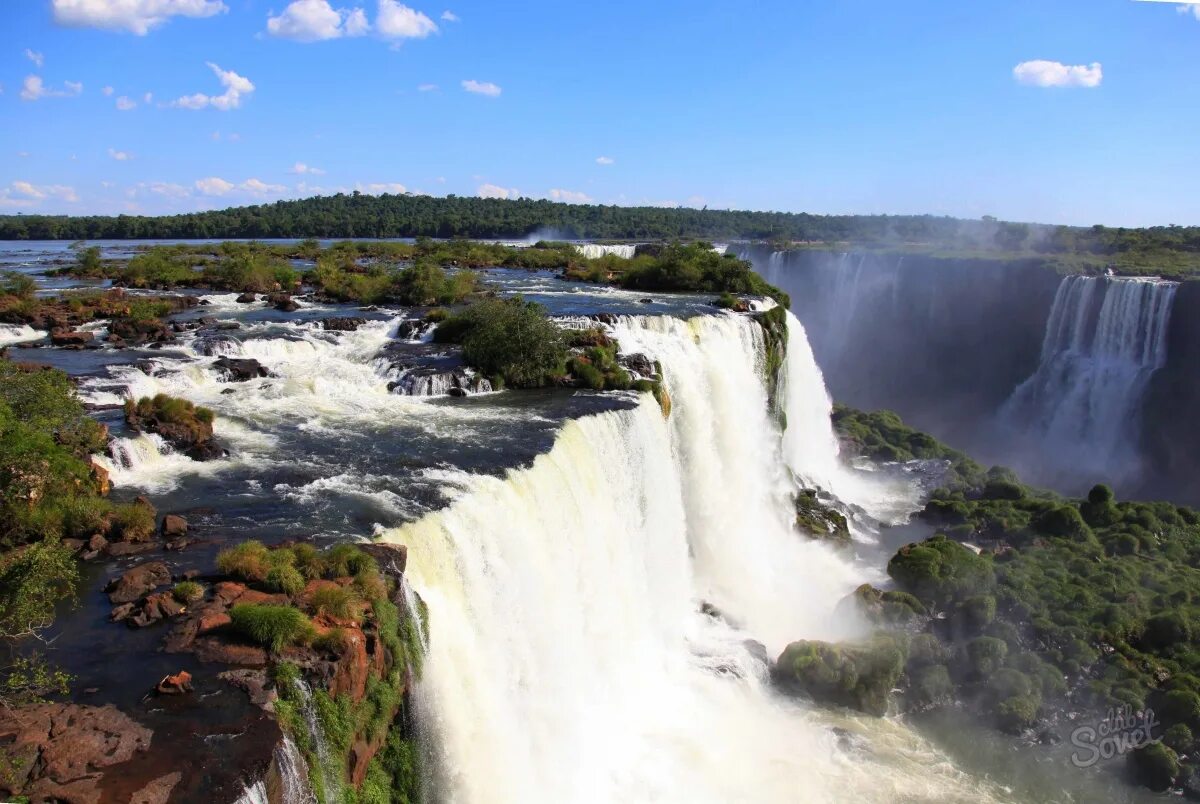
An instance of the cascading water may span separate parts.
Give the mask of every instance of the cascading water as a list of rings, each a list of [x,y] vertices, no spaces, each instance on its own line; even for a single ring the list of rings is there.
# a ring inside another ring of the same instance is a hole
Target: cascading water
[[[36,340],[46,337],[48,333],[44,331],[38,330],[26,325],[0,324],[0,348],[14,344]]]
[[[308,777],[308,767],[299,749],[289,736],[285,735],[274,750],[273,760],[274,770],[272,782],[278,786],[273,795],[266,780],[259,780],[248,786],[234,804],[319,804],[309,784]]]
[[[793,638],[844,638],[855,629],[832,616],[837,602],[862,579],[857,570],[825,547],[793,532],[790,492],[795,489],[762,381],[763,341],[759,327],[745,317],[712,316],[686,321],[668,318],[622,319],[615,328],[625,350],[643,350],[662,360],[674,406],[669,422],[647,394],[636,408],[586,417],[565,424],[550,452],[502,478],[481,475],[453,505],[382,536],[410,546],[408,574],[430,611],[429,649],[418,697],[424,725],[436,742],[432,761],[444,799],[459,802],[987,800],[991,793],[966,779],[919,739],[897,724],[819,712],[775,696],[765,682],[765,658]],[[847,757],[830,730],[835,724],[870,740],[870,750]],[[787,394],[814,392],[793,376]],[[805,449],[792,445],[792,457],[806,471]],[[815,453],[831,449],[824,437],[810,447]],[[822,456],[814,473],[836,458]]]
[[[1029,439],[1042,445],[1041,456],[1050,466],[1037,468],[1043,476],[1052,477],[1055,472],[1068,476],[1118,481],[1137,476],[1140,466],[1137,425],[1140,405],[1151,376],[1167,362],[1166,337],[1177,284],[1158,280],[1072,276],[1062,279],[1046,328],[1041,358],[1036,372],[1018,387],[1002,409],[1000,418],[1005,431],[1015,438]]]
[[[589,244],[578,244],[574,247],[582,256],[590,259],[610,255],[628,259],[634,256],[637,248],[635,244]]]

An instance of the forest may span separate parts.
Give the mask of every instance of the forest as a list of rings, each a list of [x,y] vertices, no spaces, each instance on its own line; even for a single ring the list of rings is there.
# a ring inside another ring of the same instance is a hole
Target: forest
[[[766,240],[783,246],[848,244],[858,247],[916,247],[922,249],[1072,256],[1091,261],[1107,259],[1125,265],[1156,262],[1193,266],[1200,261],[1200,227],[1164,226],[1138,229],[1095,226],[1089,228],[1002,222],[988,215],[976,221],[927,215],[832,215],[683,208],[569,204],[523,198],[514,200],[404,194],[372,196],[358,192],[171,216],[70,216],[18,215],[0,216],[0,240],[175,239],[223,238],[393,238],[425,236],[439,238],[526,238],[618,240]]]

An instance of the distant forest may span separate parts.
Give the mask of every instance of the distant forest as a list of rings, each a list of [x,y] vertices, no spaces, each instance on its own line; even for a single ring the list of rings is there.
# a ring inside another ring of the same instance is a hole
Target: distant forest
[[[933,250],[1077,255],[1091,259],[1109,257],[1124,263],[1163,260],[1193,264],[1200,259],[1200,227],[1109,228],[1098,226],[1087,228],[1001,222],[991,218],[968,220],[931,216],[829,216],[795,213],[567,204],[533,199],[504,200],[454,196],[390,195],[374,196],[354,193],[171,216],[82,216],[0,215],[0,240],[188,239],[197,238],[384,238],[425,236],[439,238],[522,238],[620,240],[748,240],[810,244],[850,244],[869,247],[915,246]]]

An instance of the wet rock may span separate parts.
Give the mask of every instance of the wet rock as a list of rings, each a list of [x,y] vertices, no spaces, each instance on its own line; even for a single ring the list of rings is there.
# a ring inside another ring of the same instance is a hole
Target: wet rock
[[[396,337],[402,340],[415,341],[421,340],[426,334],[436,326],[434,322],[429,322],[423,319],[408,319],[401,322],[398,327]]]
[[[619,364],[640,377],[650,379],[656,377],[657,373],[654,362],[648,357],[640,352],[628,355],[623,355],[618,358]]]
[[[166,564],[162,562],[149,562],[130,569],[117,579],[109,583],[105,588],[111,602],[115,604],[133,602],[160,586],[171,582],[171,574]]]
[[[267,658],[265,650],[261,647],[226,642],[214,637],[210,637],[202,639],[197,639],[193,644],[192,649],[199,661],[259,667],[266,665]]]
[[[196,620],[198,633],[203,634],[217,630],[231,624],[231,617],[226,611],[210,610],[197,616]]]
[[[214,324],[213,327],[215,330],[222,331],[237,330],[241,328],[240,322],[234,321],[221,321]]]
[[[137,754],[148,750],[153,733],[111,705],[97,707],[72,704],[39,704],[20,708],[0,710],[0,743],[5,745],[10,771],[0,777],[0,790],[11,796],[22,795],[33,801],[53,801],[68,804],[99,804],[103,799],[100,784],[107,768],[129,761]]]
[[[93,332],[68,330],[64,328],[56,328],[51,330],[50,335],[51,343],[56,346],[81,346],[91,342],[95,337]]]
[[[289,293],[280,292],[267,295],[267,300],[277,310],[285,312],[294,312],[302,308],[292,297]]]
[[[274,702],[277,698],[276,690],[268,688],[269,683],[266,673],[261,670],[239,669],[220,672],[217,677],[244,691],[248,696],[252,704],[268,711],[272,711]]]
[[[112,557],[122,557],[154,551],[158,548],[154,543],[148,542],[117,542],[110,543],[107,549],[107,554]]]
[[[320,320],[323,328],[328,331],[355,331],[361,326],[367,322],[367,319],[358,317],[333,317]]]
[[[142,603],[140,609],[129,616],[126,622],[135,627],[144,628],[184,612],[184,606],[169,592],[160,592],[148,595]]]
[[[258,299],[256,294],[251,292],[244,292],[235,299],[237,303],[247,304],[256,302]]]
[[[89,469],[97,488],[98,492],[103,496],[107,496],[111,490],[111,481],[108,469],[101,464],[93,457],[89,459]]]
[[[179,673],[165,676],[157,685],[155,689],[158,694],[167,695],[178,695],[187,693],[192,691],[192,677],[190,673],[186,671],[180,671]]]
[[[269,376],[268,370],[255,359],[251,358],[238,358],[220,357],[213,364],[218,370],[226,381],[237,382],[244,382],[256,378]]]
[[[104,551],[109,545],[108,541],[102,534],[94,534],[87,542],[86,546],[88,550],[98,554],[99,553]]]
[[[163,344],[174,340],[174,333],[169,325],[158,319],[131,319],[124,318],[112,320],[109,325],[110,338],[114,337],[122,339],[125,343],[134,345],[155,344]]]
[[[164,518],[162,524],[161,530],[163,538],[175,538],[186,535],[188,528],[188,522],[184,517],[173,514],[167,514]]]
[[[490,381],[465,368],[457,368],[443,371],[433,367],[421,367],[405,371],[399,379],[388,383],[388,391],[410,396],[453,396],[460,397],[472,394],[491,392],[493,388]]]
[[[130,804],[166,804],[170,799],[170,794],[182,778],[182,773],[174,772],[153,780],[143,787],[133,793],[130,799]]]
[[[145,431],[158,434],[175,449],[193,460],[202,461],[220,458],[226,453],[214,437],[211,413],[195,407],[189,402],[159,395],[152,398],[143,398],[135,404],[129,402],[125,409],[125,419],[130,428],[137,432]]]

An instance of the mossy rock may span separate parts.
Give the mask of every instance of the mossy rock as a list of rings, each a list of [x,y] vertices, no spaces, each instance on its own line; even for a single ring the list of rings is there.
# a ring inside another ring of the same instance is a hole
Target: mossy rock
[[[990,561],[940,534],[930,539],[901,548],[888,564],[888,573],[902,589],[913,594],[927,604],[944,605],[967,596],[990,591],[995,585],[995,576]]]
[[[837,645],[816,641],[802,641],[793,643],[786,648],[773,669],[774,678],[787,690],[803,694],[822,704],[842,706],[878,716],[886,715],[890,693],[900,680],[906,656],[905,647],[901,641],[891,636],[881,634],[866,643]]]
[[[821,502],[815,489],[803,489],[795,496],[796,524],[805,533],[817,539],[833,541],[840,546],[849,546],[852,541],[851,536],[845,516]]]
[[[914,596],[905,592],[893,590],[886,591],[880,590],[868,584],[862,584],[845,602],[851,603],[859,614],[871,624],[879,626],[905,626],[920,622],[928,617],[928,612],[924,605]]]
[[[930,664],[918,668],[910,673],[908,677],[909,681],[906,699],[910,709],[928,709],[951,704],[955,697],[955,688],[946,666],[941,664]]]
[[[1179,758],[1172,749],[1161,743],[1156,743],[1136,749],[1128,755],[1128,766],[1134,781],[1156,792],[1164,792],[1173,785],[1180,772]]]

